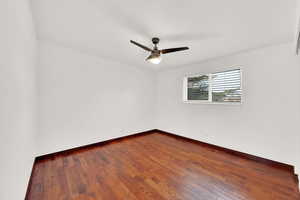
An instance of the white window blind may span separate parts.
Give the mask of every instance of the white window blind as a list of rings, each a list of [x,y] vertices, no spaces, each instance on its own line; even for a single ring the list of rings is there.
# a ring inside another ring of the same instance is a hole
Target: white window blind
[[[213,72],[211,81],[212,89],[212,101],[215,102],[241,102],[241,76],[240,69],[235,69],[237,70],[233,70],[222,72],[214,73]]]

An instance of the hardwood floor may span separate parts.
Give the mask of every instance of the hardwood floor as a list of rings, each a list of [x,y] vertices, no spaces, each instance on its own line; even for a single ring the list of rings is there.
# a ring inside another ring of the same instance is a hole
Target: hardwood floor
[[[71,152],[53,155],[37,161],[34,168],[30,187],[28,191],[27,200],[148,200],[275,200],[300,200],[295,176],[288,171],[224,152],[219,150],[156,132],[152,134],[143,135],[111,142],[103,145],[89,147]]]

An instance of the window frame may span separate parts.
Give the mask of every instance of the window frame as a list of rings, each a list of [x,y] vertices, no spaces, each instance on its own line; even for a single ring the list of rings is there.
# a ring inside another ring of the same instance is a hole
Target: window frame
[[[193,104],[211,104],[230,105],[241,105],[243,102],[243,80],[242,82],[243,76],[242,70],[239,66],[239,68],[234,68],[221,71],[214,72],[210,73],[199,73],[190,75],[186,75],[183,79],[183,101],[184,103]],[[213,102],[212,99],[212,83],[211,85],[212,79],[212,74],[216,73],[220,73],[229,71],[233,71],[235,70],[239,70],[240,72],[240,83],[241,97],[241,101],[239,102]],[[205,75],[209,77],[208,84],[209,82],[208,98],[209,96],[208,100],[188,100],[188,78],[198,77],[201,76],[205,76]]]

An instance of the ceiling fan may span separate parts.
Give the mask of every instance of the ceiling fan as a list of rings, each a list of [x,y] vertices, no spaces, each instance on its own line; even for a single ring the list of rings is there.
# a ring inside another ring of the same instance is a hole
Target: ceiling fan
[[[129,41],[134,44],[147,51],[151,52],[150,56],[146,58],[146,60],[154,64],[158,64],[160,63],[162,58],[161,55],[162,54],[172,53],[173,52],[186,50],[190,49],[188,47],[184,47],[172,48],[159,50],[157,46],[160,40],[159,38],[155,37],[153,39],[152,37],[152,42],[154,45],[153,49],[152,49],[148,47],[138,43],[132,40]]]

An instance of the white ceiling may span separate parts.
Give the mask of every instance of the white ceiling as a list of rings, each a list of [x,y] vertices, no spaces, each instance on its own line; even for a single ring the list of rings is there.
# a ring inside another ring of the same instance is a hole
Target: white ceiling
[[[144,61],[149,53],[129,43],[131,39],[151,47],[151,37],[156,36],[162,39],[159,48],[166,48],[182,46],[189,46],[191,50],[164,55],[162,63],[158,67],[162,69],[167,67],[182,66],[203,61],[204,60],[264,46],[293,40],[295,32],[296,16],[296,0],[190,0],[186,1],[182,0],[65,0],[32,0],[33,11],[37,26],[38,38],[64,46],[73,48],[86,53],[132,65],[150,68],[154,66]]]

